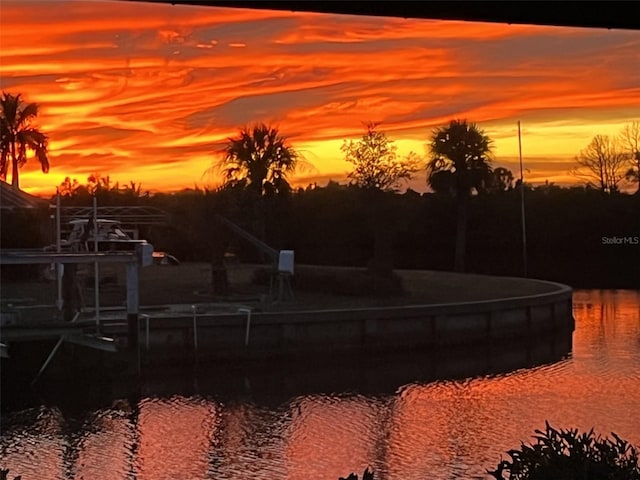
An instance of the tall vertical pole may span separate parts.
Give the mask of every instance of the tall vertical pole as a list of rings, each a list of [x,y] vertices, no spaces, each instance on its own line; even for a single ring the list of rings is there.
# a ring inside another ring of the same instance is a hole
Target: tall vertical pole
[[[61,253],[61,202],[59,189],[56,187],[56,252]],[[58,312],[62,310],[64,304],[62,292],[62,288],[63,264],[60,263],[56,263],[57,296],[56,305]]]
[[[519,151],[520,173],[521,208],[522,239],[522,248],[523,270],[523,276],[527,278],[527,255],[526,232],[525,214],[524,193],[523,161],[522,153],[521,130],[521,124],[518,119],[518,139]]]
[[[100,312],[99,289],[99,265],[97,261],[94,264],[94,292],[95,310],[96,332],[100,334]],[[97,197],[94,193],[93,202],[93,220],[94,242],[94,252],[97,253],[98,251],[98,233],[97,210]]]
[[[137,262],[128,262],[126,265],[126,282],[127,298],[126,302],[127,308],[128,340],[128,346],[130,351],[135,352],[139,347],[139,285],[138,266]]]

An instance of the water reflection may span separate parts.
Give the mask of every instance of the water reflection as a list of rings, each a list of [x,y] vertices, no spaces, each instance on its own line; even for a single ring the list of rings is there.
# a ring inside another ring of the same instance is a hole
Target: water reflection
[[[288,465],[288,478],[294,479],[316,478],[320,471],[323,477],[337,479],[354,469],[361,471],[367,466],[377,464],[380,447],[377,440],[384,435],[386,403],[383,399],[379,399],[355,395],[346,397],[312,396],[297,399],[289,408],[293,415],[288,430],[286,448],[283,453]]]
[[[67,425],[69,446],[66,451],[68,457],[66,472],[62,478],[106,480],[113,478],[126,478],[132,467],[134,458],[132,454],[136,439],[134,435],[135,431],[131,417],[132,410],[126,402],[120,402],[112,408],[100,410],[85,417],[81,426],[77,430],[71,425]],[[69,453],[76,453],[71,457]]]
[[[162,478],[191,478],[196,479],[207,478],[208,468],[208,457],[212,440],[217,435],[217,404],[198,398],[185,398],[178,395],[167,399],[144,399],[140,402],[136,428],[138,440],[138,453],[136,457],[136,468],[137,478],[141,480],[154,480]]]
[[[640,446],[640,295],[637,291],[578,291],[573,299],[576,324],[571,355],[571,342],[561,338],[535,347],[502,345],[465,356],[461,352],[409,353],[393,357],[378,357],[314,367],[305,364],[283,365],[235,370],[201,369],[196,377],[180,372],[179,381],[167,382],[167,375],[148,380],[139,396],[120,397],[112,406],[78,411],[65,409],[63,404],[20,410],[2,416],[1,465],[26,479],[188,479],[332,480],[371,465],[378,480],[486,478],[485,469],[496,464],[501,454],[525,441],[548,420],[556,427],[594,428],[605,435],[613,431]]]
[[[65,449],[67,451],[67,443],[61,431],[64,420],[59,410],[55,408],[42,407],[19,412],[8,421],[2,420],[2,440],[0,452],[1,466],[5,468],[10,468],[13,474],[19,472],[24,479],[37,478],[44,480],[55,480],[63,478]],[[13,429],[8,426],[14,422],[17,427]]]
[[[231,404],[224,409],[220,440],[211,459],[210,478],[249,478],[253,479],[286,478],[286,469],[285,460],[282,455],[284,448],[286,426],[289,420],[285,412],[281,410],[273,410],[258,406],[250,402]]]

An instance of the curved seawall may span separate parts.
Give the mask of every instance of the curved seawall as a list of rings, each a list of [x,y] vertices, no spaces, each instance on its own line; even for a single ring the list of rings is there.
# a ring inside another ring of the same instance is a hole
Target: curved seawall
[[[535,280],[528,281],[544,284],[548,291],[531,295],[454,303],[417,304],[397,306],[283,311],[249,311],[242,308],[220,313],[198,310],[178,312],[169,310],[145,316],[140,323],[140,340],[142,357],[151,360],[179,356],[184,358],[185,352],[198,358],[247,358],[274,357],[314,353],[329,354],[347,351],[389,351],[415,348],[481,344],[512,340],[528,340],[556,332],[573,330],[572,291],[569,286]]]

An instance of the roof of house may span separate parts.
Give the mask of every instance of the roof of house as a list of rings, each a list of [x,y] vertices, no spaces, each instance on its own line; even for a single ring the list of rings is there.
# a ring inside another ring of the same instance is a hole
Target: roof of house
[[[6,182],[0,181],[0,209],[32,208],[40,208],[47,207],[49,202],[45,199],[33,196],[21,190],[14,188]]]

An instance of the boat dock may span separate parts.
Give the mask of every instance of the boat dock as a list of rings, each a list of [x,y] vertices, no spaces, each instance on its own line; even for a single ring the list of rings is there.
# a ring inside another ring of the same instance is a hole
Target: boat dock
[[[0,341],[6,346],[5,353],[11,356],[37,342],[48,339],[48,349],[39,355],[43,358],[57,341],[63,340],[77,356],[99,351],[103,362],[128,363],[133,372],[147,366],[207,362],[260,361],[267,358],[329,358],[355,352],[369,354],[388,351],[423,351],[480,345],[504,345],[573,331],[572,289],[564,285],[535,280],[483,277],[483,283],[469,293],[469,285],[478,285],[478,276],[463,276],[441,272],[400,271],[411,284],[411,288],[423,290],[437,281],[445,285],[435,295],[446,301],[428,301],[411,293],[393,305],[382,305],[371,300],[348,301],[337,296],[310,303],[300,291],[295,301],[279,303],[258,295],[236,295],[237,301],[214,301],[195,294],[197,289],[210,279],[210,269],[196,266],[156,266],[139,270],[141,259],[135,251],[113,253],[71,254],[21,257],[31,262],[108,262],[112,260],[127,265],[126,305],[101,308],[99,318],[94,309],[84,309],[69,322],[55,320],[55,308],[48,321],[5,324],[0,332]],[[146,299],[182,300],[186,303],[140,306],[137,274],[144,272]],[[252,267],[243,267],[243,278],[248,278]],[[539,349],[554,344],[540,339]],[[4,255],[0,260],[9,261],[10,256]],[[453,280],[461,284],[452,288]]]

